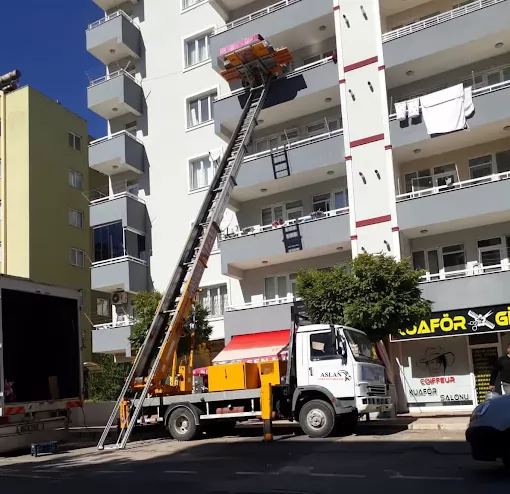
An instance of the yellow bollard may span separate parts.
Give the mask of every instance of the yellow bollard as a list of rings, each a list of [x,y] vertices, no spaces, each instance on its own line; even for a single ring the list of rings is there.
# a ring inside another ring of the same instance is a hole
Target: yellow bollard
[[[261,412],[261,416],[263,421],[263,442],[269,442],[273,440],[272,425],[272,414],[273,410],[272,403],[272,386],[270,382],[265,382],[263,381],[261,386],[260,393]]]

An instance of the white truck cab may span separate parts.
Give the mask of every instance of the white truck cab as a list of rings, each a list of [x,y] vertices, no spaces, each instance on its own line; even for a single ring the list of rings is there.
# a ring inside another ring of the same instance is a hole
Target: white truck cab
[[[317,324],[301,326],[297,328],[295,354],[296,364],[297,390],[316,389],[336,399],[334,405],[338,415],[356,410],[358,414],[387,411],[392,407],[385,378],[385,368],[373,355],[372,344],[364,332],[345,326]]]

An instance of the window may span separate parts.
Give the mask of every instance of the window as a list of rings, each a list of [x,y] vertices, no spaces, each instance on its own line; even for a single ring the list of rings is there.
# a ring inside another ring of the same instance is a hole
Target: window
[[[470,179],[476,179],[492,175],[493,173],[493,159],[492,155],[487,155],[469,160],[469,167]]]
[[[147,262],[146,241],[145,236],[126,228],[124,231],[124,254],[130,256]]]
[[[294,220],[299,218],[303,216],[303,207],[301,199],[296,201],[290,202],[285,205],[286,215],[287,220]]]
[[[107,317],[111,316],[110,315],[110,301],[106,299],[101,298],[97,298],[96,303],[97,301],[97,315]]]
[[[434,186],[437,187],[450,186],[454,184],[452,183],[458,182],[457,168],[455,164],[448,164],[446,165],[442,165],[434,168],[433,172],[434,178]]]
[[[405,193],[417,192],[418,191],[428,189],[432,187],[432,179],[430,169],[422,170],[416,172],[412,172],[405,175]]]
[[[262,209],[261,220],[262,226],[272,225],[271,224],[276,221],[283,220],[284,218],[284,209],[283,205],[275,205]]]
[[[456,245],[448,246],[442,248],[442,255],[443,265],[445,273],[460,271],[464,270],[466,266],[464,247],[461,243]],[[445,275],[448,277],[448,274]]]
[[[336,53],[336,50],[329,50],[320,54],[313,55],[304,59],[303,61],[303,65],[307,65],[318,61],[322,59],[326,59],[332,56]]]
[[[478,259],[484,272],[490,271],[492,266],[493,266],[492,270],[499,270],[502,260],[505,256],[503,246],[502,239],[498,237],[494,238],[478,241]]]
[[[503,66],[497,68],[491,69],[482,73],[472,74],[463,81],[464,87],[471,86],[474,90],[476,89],[501,83],[502,82],[510,80],[510,66]]]
[[[205,34],[201,36],[187,41],[186,40],[185,47],[185,51],[186,59],[185,63],[186,67],[190,67],[206,60],[210,59],[209,50],[209,34]]]
[[[195,99],[190,99],[187,104],[188,108],[188,128],[191,128],[201,124],[213,120],[213,102],[217,95],[216,91],[211,93]]]
[[[218,166],[217,161],[213,163],[208,155],[189,161],[189,174],[190,190],[194,190],[207,187],[211,184]]]
[[[437,16],[442,12],[438,11],[430,14],[428,14],[419,18],[420,21],[423,21]]]
[[[333,357],[337,355],[336,350],[336,346],[334,342],[330,331],[323,332],[310,334],[310,355],[312,360],[324,358],[329,358]]]
[[[313,211],[318,211],[327,212],[332,210],[336,210],[344,208],[348,206],[348,193],[347,189],[318,195],[312,197]]]
[[[94,228],[94,261],[97,262],[124,256],[124,233],[121,221],[113,223]]]
[[[204,2],[206,0],[182,0],[182,8],[185,9],[189,8],[193,6]]]
[[[273,205],[262,209],[261,216],[261,222],[262,226],[272,225],[275,221],[285,221],[297,219],[303,216],[303,205],[301,200],[294,201],[281,205]]]
[[[80,173],[73,170],[69,170],[69,185],[77,189],[82,190],[83,188],[83,175]]]
[[[84,224],[84,213],[80,211],[71,209],[69,211],[69,224],[78,228],[83,228]]]
[[[282,133],[273,135],[257,140],[255,149],[257,153],[270,150],[276,149],[282,146],[287,145],[298,140],[299,136],[299,129],[287,129]]]
[[[68,132],[68,140],[69,146],[75,150],[80,151],[81,151],[82,143],[82,138],[76,134],[72,133],[73,132]]]
[[[84,267],[85,263],[85,254],[82,250],[74,248],[71,248],[70,253],[70,263],[72,266],[79,267]]]
[[[497,173],[501,173],[508,172],[510,171],[510,151],[502,151],[504,152],[496,153],[496,165]]]
[[[264,279],[264,301],[277,301],[281,300],[286,301],[290,298],[297,295],[296,289],[297,277],[297,273],[289,273],[291,274],[269,277]]]
[[[452,6],[452,9],[456,9],[464,6],[469,4],[473,2],[475,0],[467,0],[462,2],[461,2]]]
[[[210,317],[220,317],[224,315],[225,307],[228,303],[227,285],[225,284],[202,288],[199,294],[199,301],[204,307],[208,309]]]

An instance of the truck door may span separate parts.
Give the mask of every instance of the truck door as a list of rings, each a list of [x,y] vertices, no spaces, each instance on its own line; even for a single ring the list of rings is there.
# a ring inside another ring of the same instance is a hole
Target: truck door
[[[325,387],[336,397],[354,397],[354,376],[349,372],[348,367],[340,355],[339,355],[330,330],[324,331],[313,332],[308,334],[309,339],[307,347],[308,359],[308,385]]]

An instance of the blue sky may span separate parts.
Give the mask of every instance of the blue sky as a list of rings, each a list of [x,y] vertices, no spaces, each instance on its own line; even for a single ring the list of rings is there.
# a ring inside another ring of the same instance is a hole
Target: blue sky
[[[104,65],[86,52],[85,31],[88,23],[101,18],[105,13],[90,0],[3,0],[0,21],[2,48],[0,52],[0,75],[17,68],[22,71],[21,85],[30,85],[54,99],[59,99],[62,104],[85,119],[89,122],[89,134],[95,137],[101,137],[106,134],[106,125],[105,121],[87,109],[86,90],[89,77],[99,77],[104,71]]]

